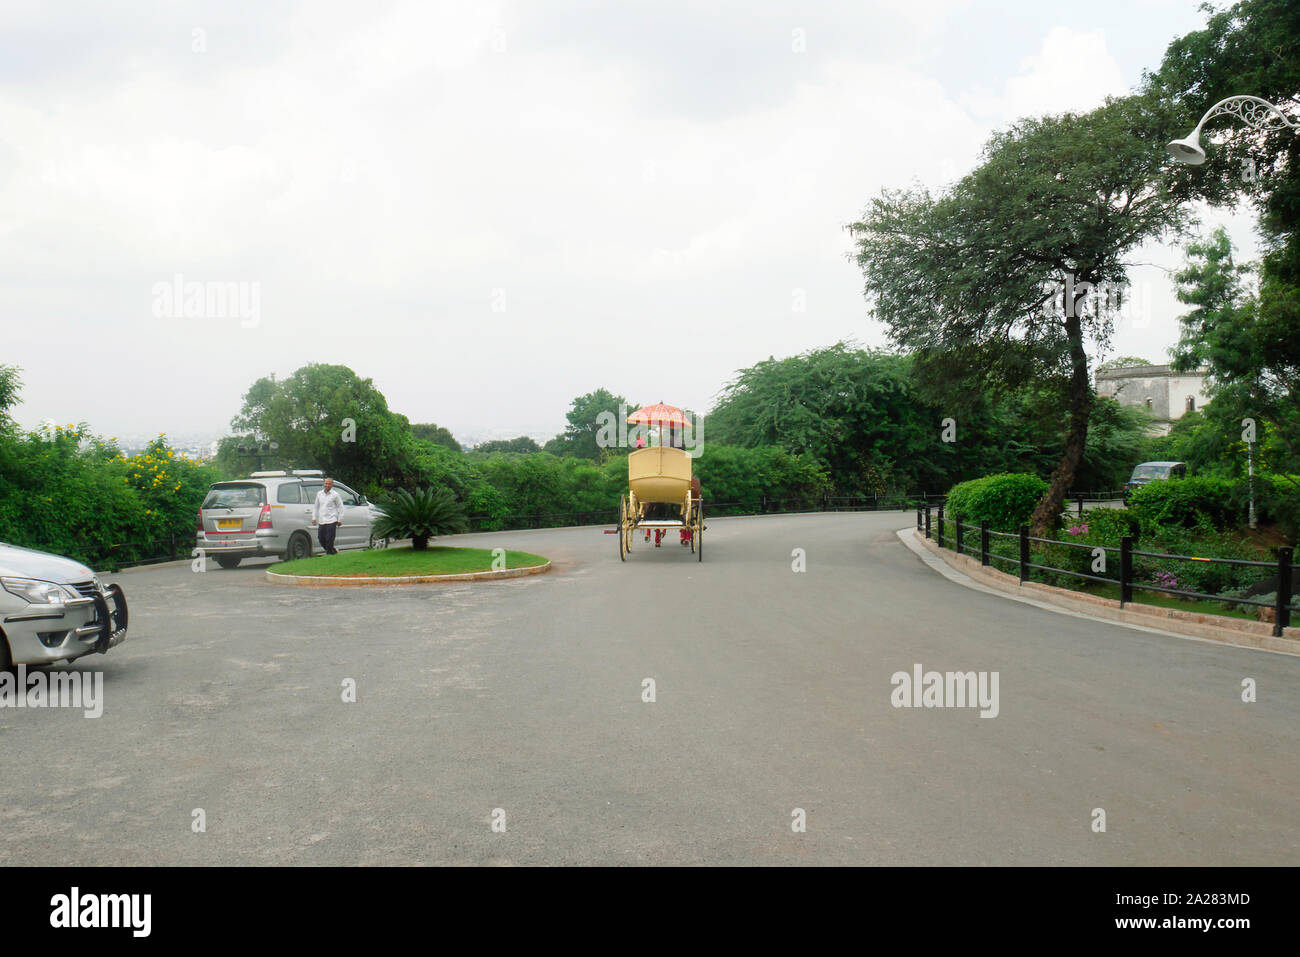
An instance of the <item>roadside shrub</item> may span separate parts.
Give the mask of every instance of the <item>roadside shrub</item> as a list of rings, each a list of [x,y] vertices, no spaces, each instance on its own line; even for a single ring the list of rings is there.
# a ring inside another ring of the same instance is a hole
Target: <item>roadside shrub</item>
[[[161,435],[139,454],[127,458],[112,441],[93,435],[85,425],[68,425],[28,432],[0,428],[0,541],[70,557],[104,571],[165,553],[173,536],[183,554],[188,554],[193,542],[195,515],[211,483],[223,477],[216,469],[177,457]]]
[[[413,551],[426,550],[430,539],[438,536],[466,532],[468,528],[464,507],[451,490],[444,488],[421,488],[413,492],[398,488],[377,502],[383,513],[374,523],[373,533],[377,538],[411,539]]]
[[[1027,523],[1037,503],[1047,491],[1048,484],[1036,475],[1023,473],[1002,473],[958,484],[950,490],[945,507],[945,517],[955,520],[960,515],[965,522],[975,525],[987,520],[994,531],[1014,532],[1019,525]]]
[[[1151,584],[1214,595],[1227,594],[1256,583],[1269,576],[1269,570],[1260,567],[1224,565],[1202,561],[1134,556],[1134,580],[1139,583]],[[1256,561],[1267,560],[1267,556],[1255,546],[1231,533],[1218,530],[1206,523],[1192,529],[1171,525],[1144,532],[1138,551],[1209,558]],[[1163,576],[1176,580],[1176,584],[1168,584],[1158,580]]]
[[[1243,516],[1238,514],[1232,498],[1233,484],[1230,480],[1199,476],[1190,478],[1153,481],[1135,490],[1129,497],[1128,506],[1139,518],[1145,531],[1167,526],[1191,528],[1207,524],[1216,528],[1237,526]]]
[[[1128,508],[1118,509],[1094,508],[1085,510],[1082,516],[1071,527],[1081,527],[1085,529],[1081,537],[1076,536],[1073,540],[1085,541],[1091,544],[1101,544],[1118,546],[1121,538],[1125,536],[1137,537],[1140,533],[1140,520],[1138,515]]]
[[[1274,525],[1293,543],[1300,537],[1300,475],[1262,474],[1255,476],[1255,498],[1257,519],[1260,523]],[[1229,495],[1232,510],[1243,525],[1249,512],[1250,484],[1248,477],[1240,477],[1232,481]]]
[[[808,457],[792,454],[776,446],[745,448],[706,442],[701,455],[693,460],[693,473],[700,478],[707,513],[710,504],[733,504],[732,512],[759,512],[763,497],[784,502],[815,501],[830,489],[830,481],[824,468]],[[622,479],[626,486],[626,465]]]
[[[509,505],[504,495],[492,485],[482,483],[471,490],[466,499],[465,503],[469,516],[479,519],[477,530],[492,531],[504,529],[505,518],[510,512]]]

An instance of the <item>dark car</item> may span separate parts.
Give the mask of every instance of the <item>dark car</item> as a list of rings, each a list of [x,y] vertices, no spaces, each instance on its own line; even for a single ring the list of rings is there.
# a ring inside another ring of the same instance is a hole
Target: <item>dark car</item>
[[[1129,480],[1122,486],[1126,501],[1132,491],[1152,481],[1182,478],[1186,476],[1186,466],[1184,462],[1170,461],[1154,461],[1139,464],[1135,467]]]

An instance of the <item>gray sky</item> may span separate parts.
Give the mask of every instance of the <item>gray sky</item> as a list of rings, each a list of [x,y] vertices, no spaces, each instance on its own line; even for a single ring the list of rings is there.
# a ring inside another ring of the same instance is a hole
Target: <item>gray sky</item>
[[[471,436],[558,432],[571,397],[598,388],[704,410],[737,368],[845,339],[885,346],[884,328],[867,314],[845,227],[883,186],[940,185],[969,170],[989,133],[1023,115],[1089,108],[1136,85],[1173,38],[1202,24],[1197,0],[1097,2],[702,2],[698,0],[337,3],[134,2],[128,5],[8,0],[0,8],[0,362],[24,368],[20,423],[86,421],[104,435],[223,433],[253,380],[315,362],[343,363],[373,380],[397,412]],[[1134,314],[1119,326],[1111,352],[1164,360],[1180,311],[1165,272],[1149,267],[1134,271]],[[247,312],[189,317],[160,298],[180,275],[183,283],[241,283]],[[1247,255],[1255,250],[1249,215],[1224,220]],[[1176,267],[1178,252],[1154,247],[1136,258]]]

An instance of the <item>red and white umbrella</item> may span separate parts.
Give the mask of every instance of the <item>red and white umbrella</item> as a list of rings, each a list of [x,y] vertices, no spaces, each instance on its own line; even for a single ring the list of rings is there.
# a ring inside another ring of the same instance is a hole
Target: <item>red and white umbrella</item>
[[[626,421],[630,424],[638,424],[660,426],[685,426],[690,424],[681,409],[661,402],[656,404],[645,406],[632,413]]]

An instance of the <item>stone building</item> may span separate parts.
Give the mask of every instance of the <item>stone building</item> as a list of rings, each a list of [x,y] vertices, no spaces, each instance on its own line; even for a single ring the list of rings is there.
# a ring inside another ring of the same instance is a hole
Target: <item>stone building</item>
[[[1152,416],[1152,431],[1159,434],[1167,434],[1175,421],[1186,412],[1201,408],[1210,401],[1206,391],[1206,369],[1182,373],[1173,371],[1168,365],[1131,366],[1095,373],[1095,385],[1098,396],[1113,398],[1122,405],[1145,408]]]

